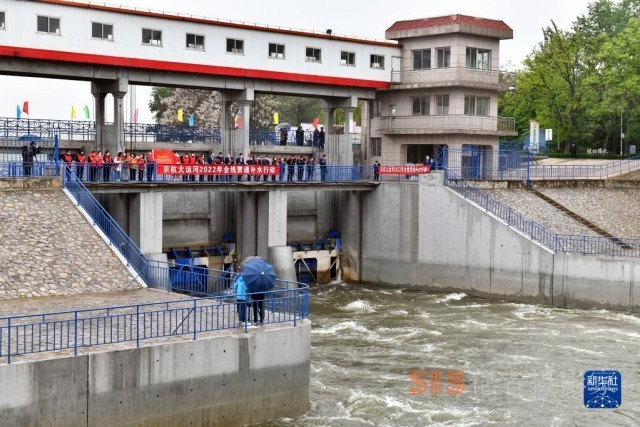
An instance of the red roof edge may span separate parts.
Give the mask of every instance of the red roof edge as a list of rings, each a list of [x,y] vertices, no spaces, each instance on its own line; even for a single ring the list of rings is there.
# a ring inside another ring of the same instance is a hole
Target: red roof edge
[[[469,16],[458,14],[445,16],[425,18],[412,20],[398,21],[386,30],[386,32],[393,32],[427,28],[458,24],[467,25],[498,30],[513,31],[507,24],[500,20],[496,20]]]

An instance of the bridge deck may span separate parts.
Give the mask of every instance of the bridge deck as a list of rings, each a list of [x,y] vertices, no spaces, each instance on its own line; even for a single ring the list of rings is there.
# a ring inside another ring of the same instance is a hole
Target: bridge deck
[[[249,182],[225,181],[184,182],[180,181],[154,182],[136,181],[138,182],[84,182],[83,184],[93,193],[111,194],[116,193],[177,192],[219,191],[240,192],[266,192],[278,190],[293,192],[314,190],[315,191],[370,191],[375,190],[381,182],[370,181],[350,182],[321,182],[317,181],[307,182],[289,182],[253,181]]]

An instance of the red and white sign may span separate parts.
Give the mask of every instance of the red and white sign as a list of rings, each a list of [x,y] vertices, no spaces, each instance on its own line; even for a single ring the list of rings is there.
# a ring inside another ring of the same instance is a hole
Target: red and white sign
[[[279,175],[280,169],[279,165],[225,165],[205,164],[183,165],[184,164],[162,165],[158,165],[157,175],[231,175],[235,176],[240,175],[271,176],[275,176]]]
[[[175,158],[176,160],[175,154],[173,150],[169,150],[153,149],[153,156],[155,164],[176,164]]]
[[[409,175],[430,174],[430,166],[417,165],[415,166],[380,166],[379,173],[383,175]]]

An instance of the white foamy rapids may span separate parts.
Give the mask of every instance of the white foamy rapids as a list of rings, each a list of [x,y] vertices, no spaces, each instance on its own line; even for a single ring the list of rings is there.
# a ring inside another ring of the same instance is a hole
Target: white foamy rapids
[[[366,328],[358,324],[354,321],[345,321],[347,322],[342,322],[327,328],[322,328],[318,329],[312,328],[312,334],[318,334],[323,335],[330,334],[334,334],[341,331],[352,331],[360,333],[365,334],[369,332]]]
[[[435,303],[445,303],[451,301],[459,301],[466,297],[468,295],[464,293],[452,293],[454,294],[449,294],[441,298],[436,299]]]
[[[515,317],[524,320],[552,319],[556,317],[551,309],[547,308],[530,305],[519,305],[513,313]]]
[[[389,313],[395,316],[406,316],[409,314],[408,311],[404,310],[394,310]]]
[[[348,304],[344,309],[351,311],[368,313],[372,313],[376,311],[368,302],[360,300],[356,300]]]

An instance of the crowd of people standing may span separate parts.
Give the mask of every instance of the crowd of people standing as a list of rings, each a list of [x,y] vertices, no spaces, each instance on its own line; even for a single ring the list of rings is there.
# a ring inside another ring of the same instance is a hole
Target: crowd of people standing
[[[176,180],[190,182],[246,180],[251,181],[268,181],[270,176],[271,181],[289,182],[314,181],[325,181],[327,177],[327,158],[325,154],[316,161],[313,156],[283,156],[263,157],[250,155],[245,159],[242,153],[235,157],[229,152],[225,157],[221,151],[216,155],[212,152],[207,155],[203,154],[187,153],[174,155],[174,165],[224,165],[229,167],[234,166],[256,165],[265,166],[278,166],[278,174],[249,175],[239,174],[212,174],[184,173],[169,176],[168,180]],[[128,181],[155,181],[156,165],[153,152],[149,151],[146,155],[129,152],[119,152],[114,159],[109,151],[91,151],[88,156],[82,151],[74,155],[68,150],[63,156],[63,160],[67,168],[67,175],[73,171],[79,179],[91,182]]]

